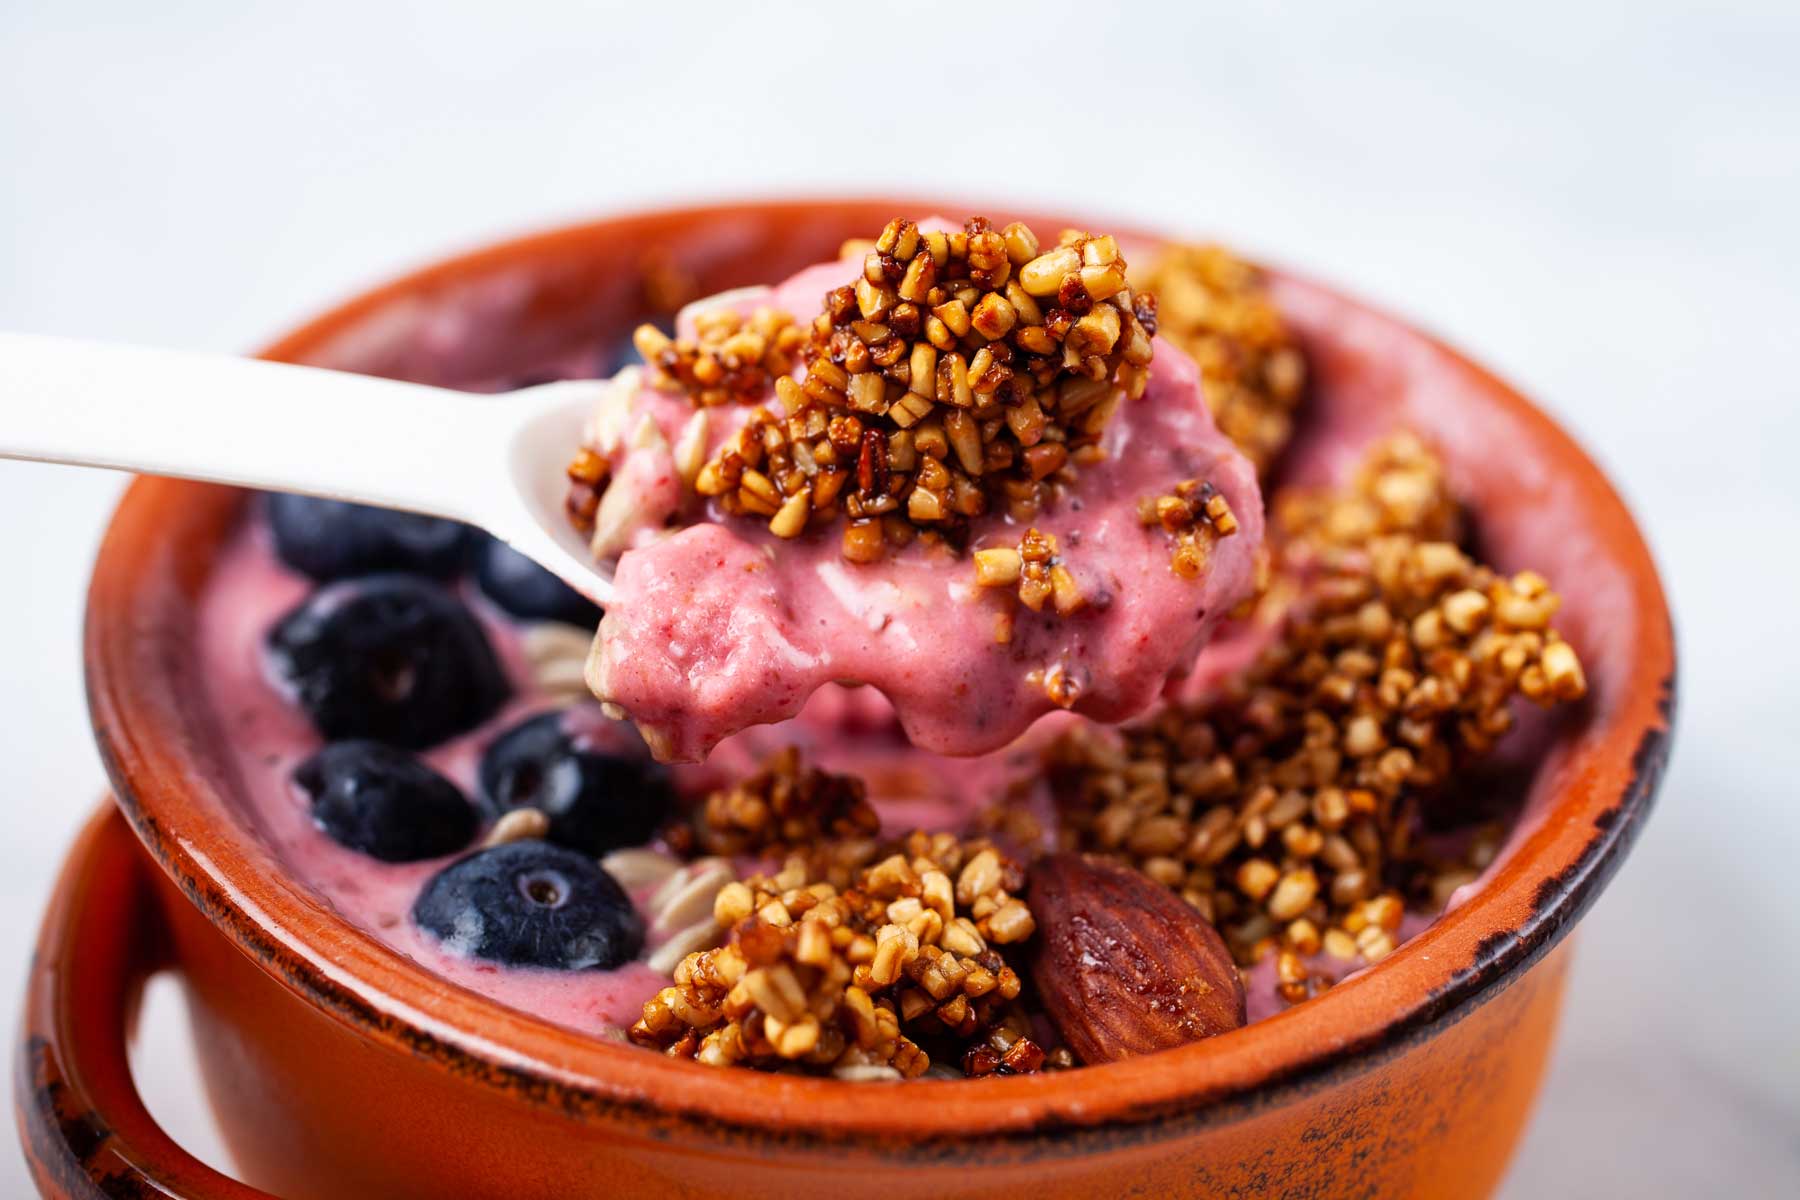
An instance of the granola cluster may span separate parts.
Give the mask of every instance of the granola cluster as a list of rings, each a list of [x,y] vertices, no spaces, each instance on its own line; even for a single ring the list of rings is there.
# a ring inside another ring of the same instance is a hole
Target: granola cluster
[[[1441,460],[1417,434],[1402,430],[1381,438],[1369,448],[1346,486],[1334,488],[1282,487],[1271,499],[1270,537],[1287,548],[1308,552],[1321,547],[1358,547],[1382,536],[1401,535],[1427,541],[1458,542],[1464,534],[1463,511],[1449,491]]]
[[[866,798],[866,786],[857,777],[831,773],[805,764],[797,747],[789,746],[771,756],[751,775],[707,795],[689,825],[682,826],[670,840],[684,849],[693,848],[710,855],[771,857],[806,854],[813,875],[838,885],[847,882],[848,869],[871,862],[878,848],[879,818]]]
[[[995,547],[978,550],[973,555],[975,580],[979,587],[995,589],[1014,589],[1018,601],[1033,611],[1043,611],[1048,604],[1059,617],[1071,615],[1086,607],[1087,601],[1074,577],[1061,560],[1057,538],[1033,527],[1026,530],[1016,547]],[[1011,640],[1010,622],[996,630],[996,640],[1004,643]]]
[[[632,335],[635,347],[645,360],[649,382],[661,389],[685,393],[698,408],[757,401],[765,396],[773,380],[792,372],[807,341],[807,331],[788,313],[763,305],[747,317],[728,306],[703,310],[694,317],[695,336],[672,338],[650,323],[639,326]]]
[[[761,409],[700,471],[695,487],[731,514],[765,516],[778,537],[797,537],[810,523],[846,517],[842,553],[851,561],[870,562],[921,535],[960,546],[968,521],[995,508],[1027,522],[1055,492],[1073,482],[1076,466],[1101,456],[1100,434],[1121,401],[1145,392],[1156,324],[1155,298],[1130,289],[1115,240],[1070,230],[1048,249],[1020,222],[996,229],[977,217],[958,232],[928,232],[897,218],[867,247],[860,278],[829,293],[811,325],[803,377],[775,379],[781,416]]]
[[[1210,482],[1188,480],[1179,483],[1171,493],[1141,499],[1138,508],[1139,521],[1147,527],[1160,526],[1174,538],[1174,548],[1171,555],[1171,568],[1176,574],[1189,579],[1196,579],[1205,571],[1213,546],[1219,538],[1234,536],[1240,526],[1227,500]]]
[[[779,873],[727,884],[715,897],[714,919],[730,933],[723,945],[687,955],[674,970],[674,982],[651,999],[628,1034],[635,1043],[711,1065],[807,1069],[853,1079],[916,1078],[932,1064],[927,1044],[947,1046],[982,1072],[998,1069],[1023,1072],[1039,1069],[1047,1058],[1015,1006],[1022,981],[996,948],[1024,941],[1036,930],[1031,912],[1017,896],[1025,881],[1021,867],[984,842],[961,842],[952,835],[913,833],[894,854],[860,870],[846,888],[812,879],[803,858],[792,859]]]
[[[1393,950],[1407,900],[1442,902],[1492,857],[1498,834],[1478,835],[1459,857],[1445,859],[1417,838],[1421,813],[1467,763],[1489,752],[1514,721],[1508,703],[1517,695],[1547,706],[1581,697],[1586,685],[1576,652],[1549,626],[1559,599],[1532,571],[1507,577],[1473,561],[1454,544],[1384,531],[1359,543],[1311,546],[1317,559],[1310,574],[1296,580],[1279,635],[1247,671],[1206,702],[1170,706],[1147,722],[1119,732],[1083,728],[1064,735],[1046,755],[1065,839],[1071,846],[1116,856],[1181,893],[1218,927],[1242,965],[1275,953],[1283,996],[1299,1000],[1321,982],[1302,961],[1322,951],[1337,959],[1377,961]],[[1339,501],[1359,510],[1368,507],[1396,447],[1385,444]],[[1417,527],[1434,528],[1436,506],[1410,507]],[[1430,453],[1412,438],[1406,452]]]
[[[1140,278],[1142,287],[1158,296],[1161,335],[1191,355],[1200,367],[1205,397],[1219,427],[1265,475],[1289,440],[1306,382],[1305,360],[1270,298],[1258,270],[1215,245],[1170,245]]]

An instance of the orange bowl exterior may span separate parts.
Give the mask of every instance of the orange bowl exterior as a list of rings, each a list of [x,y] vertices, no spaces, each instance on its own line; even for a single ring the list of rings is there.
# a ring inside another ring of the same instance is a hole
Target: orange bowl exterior
[[[1146,1059],[1035,1077],[877,1086],[709,1069],[576,1034],[446,984],[343,921],[294,879],[240,820],[214,720],[192,675],[195,599],[242,504],[239,492],[151,478],[133,486],[109,530],[90,596],[86,651],[95,728],[121,805],[148,857],[140,866],[190,998],[203,1075],[243,1179],[282,1196],[871,1195],[989,1196],[999,1187],[1044,1195],[1484,1195],[1499,1179],[1541,1079],[1567,972],[1566,934],[1610,876],[1647,813],[1667,750],[1674,672],[1673,636],[1655,567],[1628,514],[1595,465],[1552,423],[1504,384],[1419,332],[1316,285],[1278,274],[1277,294],[1305,341],[1333,419],[1373,414],[1418,425],[1444,448],[1455,485],[1480,515],[1483,547],[1503,565],[1533,565],[1560,582],[1567,601],[1560,622],[1588,665],[1593,694],[1537,767],[1529,790],[1534,820],[1476,895],[1382,963],[1305,1004],[1228,1036]],[[354,301],[275,345],[269,355],[445,383],[500,376],[525,361],[617,337],[643,310],[636,282],[647,251],[666,255],[708,291],[780,275],[901,213],[946,207],[892,200],[750,204],[622,217],[510,243],[434,267]],[[19,1084],[28,1148],[71,1172],[65,1127],[93,1092],[59,1005],[77,1003],[58,939],[119,854],[120,827],[100,823],[77,850],[47,928]],[[434,316],[472,302],[506,335],[502,349],[449,358],[429,345]],[[186,1172],[159,1144],[142,1173]]]

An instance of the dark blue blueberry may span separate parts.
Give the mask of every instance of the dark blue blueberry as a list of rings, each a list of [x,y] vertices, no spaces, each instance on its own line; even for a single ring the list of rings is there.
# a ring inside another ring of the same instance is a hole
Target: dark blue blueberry
[[[667,769],[653,761],[629,725],[559,710],[535,716],[509,730],[487,748],[479,768],[480,802],[492,818],[523,807],[537,808],[550,819],[549,840],[596,856],[616,848],[639,845],[649,840],[671,811],[674,795]]]
[[[454,784],[408,753],[380,743],[360,740],[332,743],[295,768],[294,781],[308,797],[313,820],[333,841],[386,862],[406,862],[442,856],[464,849],[474,837],[479,824],[477,812]]]
[[[591,856],[541,841],[524,839],[482,850],[443,869],[428,882],[413,907],[413,919],[453,954],[509,965],[574,970],[612,968],[633,959],[642,947],[645,925],[624,890]]]
[[[591,630],[597,627],[602,615],[600,608],[541,565],[498,539],[482,535],[475,551],[475,573],[482,591],[498,605],[514,616],[527,619],[559,621]]]
[[[382,575],[322,587],[284,617],[268,632],[266,647],[272,671],[326,739],[366,738],[408,748],[426,747],[473,728],[496,711],[510,693],[504,672],[479,624],[463,604],[438,585],[409,575]]]
[[[608,347],[603,347],[598,357],[598,374],[602,377],[609,377],[625,367],[644,364],[643,356],[636,347],[634,335],[637,325],[633,324],[620,336],[614,339]],[[667,336],[673,336],[673,322],[668,319],[654,322]]]
[[[351,503],[277,492],[268,497],[268,512],[278,554],[289,566],[323,582],[378,571],[403,571],[441,578],[456,573],[463,563],[470,527],[450,520]]]

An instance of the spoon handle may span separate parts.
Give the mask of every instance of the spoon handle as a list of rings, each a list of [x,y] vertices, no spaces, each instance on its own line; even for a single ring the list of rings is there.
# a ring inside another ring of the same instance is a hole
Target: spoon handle
[[[0,456],[165,475],[345,499],[466,520],[477,519],[502,477],[496,459],[508,431],[507,407],[489,397],[348,373],[227,356],[134,347],[0,331]]]

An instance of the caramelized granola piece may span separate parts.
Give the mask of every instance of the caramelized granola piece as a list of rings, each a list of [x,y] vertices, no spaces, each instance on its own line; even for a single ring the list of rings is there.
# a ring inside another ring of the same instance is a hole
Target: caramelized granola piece
[[[652,384],[665,390],[685,392],[698,408],[764,400],[773,380],[792,371],[807,337],[804,327],[796,324],[792,315],[767,307],[758,308],[747,318],[728,305],[701,311],[694,317],[695,335],[672,338],[650,323],[639,326],[633,336],[634,345],[644,358]]]
[[[1259,271],[1218,245],[1169,245],[1141,277],[1143,287],[1157,296],[1160,334],[1192,356],[1201,368],[1205,397],[1219,427],[1266,476],[1291,436],[1306,380],[1305,359],[1267,294]]]
[[[728,787],[710,792],[691,822],[692,839],[703,853],[728,856],[767,856],[792,853],[819,853],[830,848],[836,861],[861,866],[873,856],[880,819],[867,800],[864,782],[852,776],[833,774],[805,765],[797,748],[790,746],[769,757],[756,772]]]
[[[1196,579],[1204,573],[1213,546],[1219,538],[1230,537],[1238,532],[1239,524],[1227,500],[1210,482],[1187,480],[1177,485],[1172,493],[1139,500],[1139,519],[1146,526],[1159,525],[1174,537],[1174,546],[1171,556],[1171,569],[1183,578]]]
[[[1380,438],[1366,452],[1350,480],[1342,486],[1310,488],[1290,487],[1277,492],[1271,503],[1270,534],[1273,541],[1317,547],[1357,547],[1381,536],[1400,535],[1429,541],[1460,542],[1464,524],[1462,511],[1449,490],[1441,460],[1417,434],[1402,429]]]

